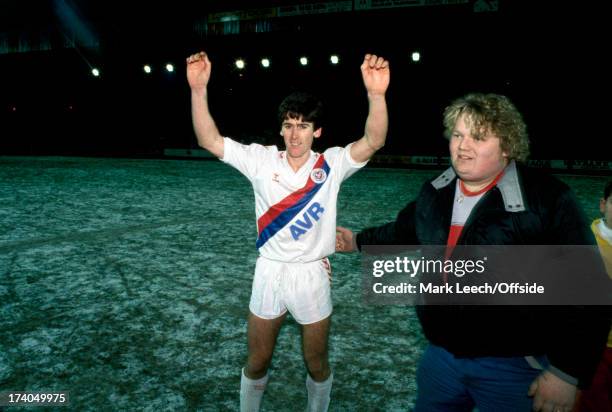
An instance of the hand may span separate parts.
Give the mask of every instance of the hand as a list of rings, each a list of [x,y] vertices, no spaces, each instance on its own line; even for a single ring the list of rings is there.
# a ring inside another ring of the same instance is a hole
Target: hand
[[[211,63],[206,53],[202,51],[199,52],[190,56],[186,59],[187,67],[187,79],[190,87],[195,90],[201,90],[206,88],[211,74]]]
[[[373,95],[384,95],[390,83],[390,73],[389,62],[382,57],[371,54],[366,54],[363,62],[361,66],[362,78],[368,94]]]
[[[354,236],[352,231],[343,227],[338,226],[336,229],[336,252],[351,252],[356,250],[354,240]]]
[[[570,384],[548,371],[544,371],[533,381],[529,389],[528,395],[534,397],[532,410],[544,412],[570,412],[573,408],[576,396],[576,386]]]

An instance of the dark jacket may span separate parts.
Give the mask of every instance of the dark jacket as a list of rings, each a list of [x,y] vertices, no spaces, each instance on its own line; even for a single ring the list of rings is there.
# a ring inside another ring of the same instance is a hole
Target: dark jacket
[[[566,306],[479,306],[418,306],[417,311],[425,335],[431,343],[443,347],[456,356],[462,357],[547,355],[552,367],[570,376],[566,380],[588,386],[604,347],[609,321],[602,308]],[[554,177],[522,167],[511,161],[497,185],[486,193],[470,214],[458,241],[458,245],[594,245],[594,238],[584,215],[570,189]],[[424,184],[417,199],[406,206],[399,214],[395,222],[362,231],[356,238],[359,248],[363,245],[401,244],[410,245],[445,245],[449,234],[456,183],[454,169],[450,168],[437,178]]]

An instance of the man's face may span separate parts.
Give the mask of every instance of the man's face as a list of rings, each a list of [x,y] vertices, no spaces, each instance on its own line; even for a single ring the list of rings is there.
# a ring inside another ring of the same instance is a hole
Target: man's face
[[[478,137],[472,136],[470,129],[466,123],[465,115],[461,115],[457,120],[450,139],[449,146],[452,164],[456,172],[468,187],[473,189],[486,186],[504,169],[508,162],[507,155],[502,151],[499,137],[489,132],[487,135]]]
[[[301,117],[298,119],[285,118],[281,126],[281,134],[284,140],[288,157],[295,159],[302,159],[308,157],[313,143],[313,139],[321,136],[321,128],[314,130],[314,123],[303,121]]]
[[[603,215],[603,218],[606,225],[610,228],[612,228],[612,195],[610,195],[607,199],[603,199],[603,197],[600,201],[600,210]]]

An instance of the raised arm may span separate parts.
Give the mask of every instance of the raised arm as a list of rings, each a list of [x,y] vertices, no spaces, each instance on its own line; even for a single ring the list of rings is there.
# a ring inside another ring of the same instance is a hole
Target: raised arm
[[[218,130],[209,110],[207,95],[207,87],[211,73],[211,63],[206,53],[202,51],[186,58],[187,68],[187,79],[191,89],[192,119],[195,133],[200,146],[219,158],[224,157],[224,142],[222,137]]]
[[[367,93],[369,108],[368,116],[366,120],[364,136],[355,142],[351,147],[351,157],[357,162],[363,162],[368,160],[378,150],[384,146],[388,127],[388,115],[385,94],[390,82],[390,73],[389,62],[382,57],[367,53],[361,66],[362,77]]]

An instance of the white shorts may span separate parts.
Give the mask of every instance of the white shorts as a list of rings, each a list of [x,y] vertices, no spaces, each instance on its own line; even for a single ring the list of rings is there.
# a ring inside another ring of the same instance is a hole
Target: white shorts
[[[275,319],[289,311],[298,324],[311,324],[327,318],[332,312],[331,289],[331,267],[327,258],[312,262],[304,263],[289,263],[270,260],[260,256],[257,260],[249,308],[254,315],[264,319]]]

